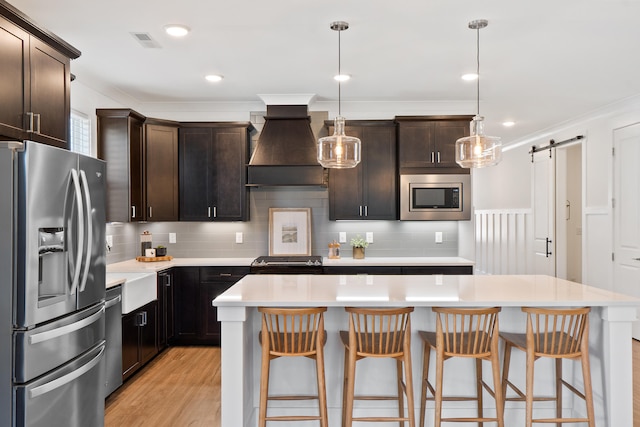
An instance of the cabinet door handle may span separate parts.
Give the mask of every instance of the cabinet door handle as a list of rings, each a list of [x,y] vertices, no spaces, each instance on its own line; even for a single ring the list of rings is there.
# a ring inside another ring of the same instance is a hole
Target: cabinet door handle
[[[132,206],[132,218],[136,218],[136,207],[134,206]]]
[[[143,315],[143,325],[141,326],[146,326],[147,324],[147,313],[146,311],[142,313]]]
[[[359,216],[362,216],[363,214],[363,209],[361,204],[359,207]]]
[[[437,153],[437,163],[440,163],[441,161],[441,155],[439,151]]]
[[[165,285],[166,287],[170,287],[171,285],[171,276],[169,275],[164,276],[166,277],[166,281]]]
[[[135,326],[142,327],[140,326],[144,326],[144,313],[140,312],[141,313],[137,313],[135,322]]]
[[[220,273],[220,276],[223,277],[230,277],[233,275],[230,273]]]
[[[364,216],[367,217],[368,215],[368,205],[365,205],[364,208]]]
[[[217,208],[215,205],[213,208],[213,217],[216,218],[217,216]]]
[[[149,206],[149,218],[152,218],[153,214],[152,216],[152,208],[153,207]]]
[[[431,155],[431,163],[435,163],[435,154],[432,150]]]
[[[207,214],[208,218],[211,218],[211,209],[210,205],[207,209]]]
[[[34,130],[34,113],[32,112],[28,112],[26,113],[27,117],[27,127],[26,131],[29,132],[33,132]]]
[[[37,130],[35,130],[35,133],[40,134],[41,132],[41,115],[39,114],[34,114],[34,115],[36,118]]]

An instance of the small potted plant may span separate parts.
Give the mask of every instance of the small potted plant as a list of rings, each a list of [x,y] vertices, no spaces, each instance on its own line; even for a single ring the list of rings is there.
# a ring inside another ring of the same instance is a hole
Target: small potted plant
[[[351,239],[350,244],[353,249],[353,259],[364,259],[365,255],[365,248],[367,248],[369,244],[359,233],[356,237]]]
[[[167,248],[166,247],[162,245],[158,245],[156,248],[156,256],[160,257],[161,256],[166,256],[167,252]]]

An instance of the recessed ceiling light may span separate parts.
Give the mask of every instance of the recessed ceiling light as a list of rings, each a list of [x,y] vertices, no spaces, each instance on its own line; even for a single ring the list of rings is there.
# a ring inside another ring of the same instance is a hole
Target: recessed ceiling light
[[[511,127],[515,125],[515,122],[511,121],[506,121],[502,123],[503,125],[503,126],[507,127]]]
[[[466,81],[472,81],[477,79],[478,78],[478,74],[474,73],[469,73],[461,76],[462,79]]]
[[[337,81],[342,82],[350,80],[351,76],[347,74],[338,74],[340,75],[335,75],[334,78]]]
[[[222,75],[218,75],[212,74],[213,75],[209,75],[205,76],[205,79],[210,82],[218,82],[222,80],[223,78],[223,76]]]
[[[187,35],[190,31],[190,28],[184,25],[178,24],[169,24],[164,26],[165,32],[170,35],[174,37],[183,37]]]

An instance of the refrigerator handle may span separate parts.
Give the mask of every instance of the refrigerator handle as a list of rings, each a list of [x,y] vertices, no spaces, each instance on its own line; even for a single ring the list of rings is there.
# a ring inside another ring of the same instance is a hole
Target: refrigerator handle
[[[29,344],[36,344],[66,335],[79,330],[96,322],[104,315],[106,307],[102,307],[100,310],[90,316],[71,324],[48,331],[35,334],[29,337]]]
[[[99,353],[90,361],[84,365],[68,374],[54,380],[32,389],[29,397],[32,399],[52,391],[65,385],[78,378],[96,366],[100,362],[105,351],[104,343]]]
[[[84,170],[80,170],[80,176],[82,187],[84,190],[84,198],[86,205],[85,215],[86,223],[87,236],[86,238],[87,242],[85,254],[85,259],[83,269],[82,278],[80,282],[80,292],[84,291],[87,284],[87,279],[91,262],[93,239],[93,231],[92,208],[91,198],[88,181]]]
[[[78,222],[77,227],[78,233],[76,243],[77,253],[75,263],[73,266],[74,271],[70,294],[74,295],[78,287],[78,283],[80,278],[80,274],[83,251],[84,243],[84,208],[81,195],[78,173],[75,169],[71,169],[71,173],[74,189],[78,212],[77,218]]]

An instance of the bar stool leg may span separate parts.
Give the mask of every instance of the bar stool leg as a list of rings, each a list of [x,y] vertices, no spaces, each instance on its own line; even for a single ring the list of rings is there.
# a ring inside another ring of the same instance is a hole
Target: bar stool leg
[[[493,378],[496,412],[496,416],[498,419],[498,427],[504,427],[504,393],[502,389],[502,380],[500,377],[500,366],[498,346],[498,336],[496,335],[493,345],[491,359]]]
[[[585,395],[586,406],[587,410],[588,422],[589,427],[595,427],[595,416],[593,402],[593,398],[592,385],[590,371],[590,365],[588,347],[585,340],[583,340],[583,347],[581,360],[582,366],[583,380]]]
[[[404,366],[405,370],[405,382],[407,399],[408,413],[409,423],[409,427],[415,427],[415,410],[413,392],[413,381],[411,357],[411,351],[405,351],[403,357]],[[410,348],[410,345],[407,345],[407,348]],[[404,425],[403,421],[400,425]]]
[[[348,365],[346,386],[347,397],[347,401],[345,407],[346,411],[344,427],[352,427],[353,419],[354,396],[355,382],[355,372],[356,358],[355,349],[350,349],[348,356]]]
[[[269,376],[270,364],[269,346],[267,341],[262,346],[261,370],[260,391],[259,423],[259,427],[266,427],[267,402],[268,400]]]
[[[324,366],[324,359],[323,348],[319,346],[317,353],[316,360],[317,374],[318,392],[319,410],[321,418],[321,427],[328,427],[327,399],[326,398],[326,386]]]
[[[534,367],[535,360],[533,350],[529,345],[526,354],[526,427],[532,427],[533,423],[532,422],[533,405]]]
[[[442,348],[439,348],[436,352],[436,373],[435,396],[435,427],[441,427],[442,409],[442,394],[443,378],[444,358],[444,354]]]
[[[346,426],[346,412],[348,396],[347,388],[348,382],[349,358],[348,350],[345,347],[344,356],[344,370],[343,387],[342,418],[342,422],[341,426]]]
[[[503,367],[502,382],[501,386],[503,395],[503,402],[506,402],[506,397],[508,386],[508,379],[510,363],[512,348],[511,344],[507,341],[505,341],[505,345],[503,363]]]
[[[425,423],[426,411],[426,404],[428,389],[427,385],[429,368],[431,348],[425,342],[423,346],[423,366],[422,370],[421,391],[420,419],[419,423],[419,427],[424,427]]]
[[[482,374],[482,359],[476,359],[476,388],[477,406],[477,410],[478,418],[483,418],[483,397]],[[479,421],[478,426],[483,427],[484,423]]]
[[[555,361],[556,383],[556,418],[562,418],[562,410],[563,406],[562,399],[562,359],[558,358]],[[557,423],[555,427],[562,427],[562,423]]]
[[[402,360],[396,360],[397,389],[398,393],[398,412],[399,418],[404,418],[404,393],[402,385],[403,375],[403,366]],[[399,420],[399,427],[404,427],[404,422]]]

